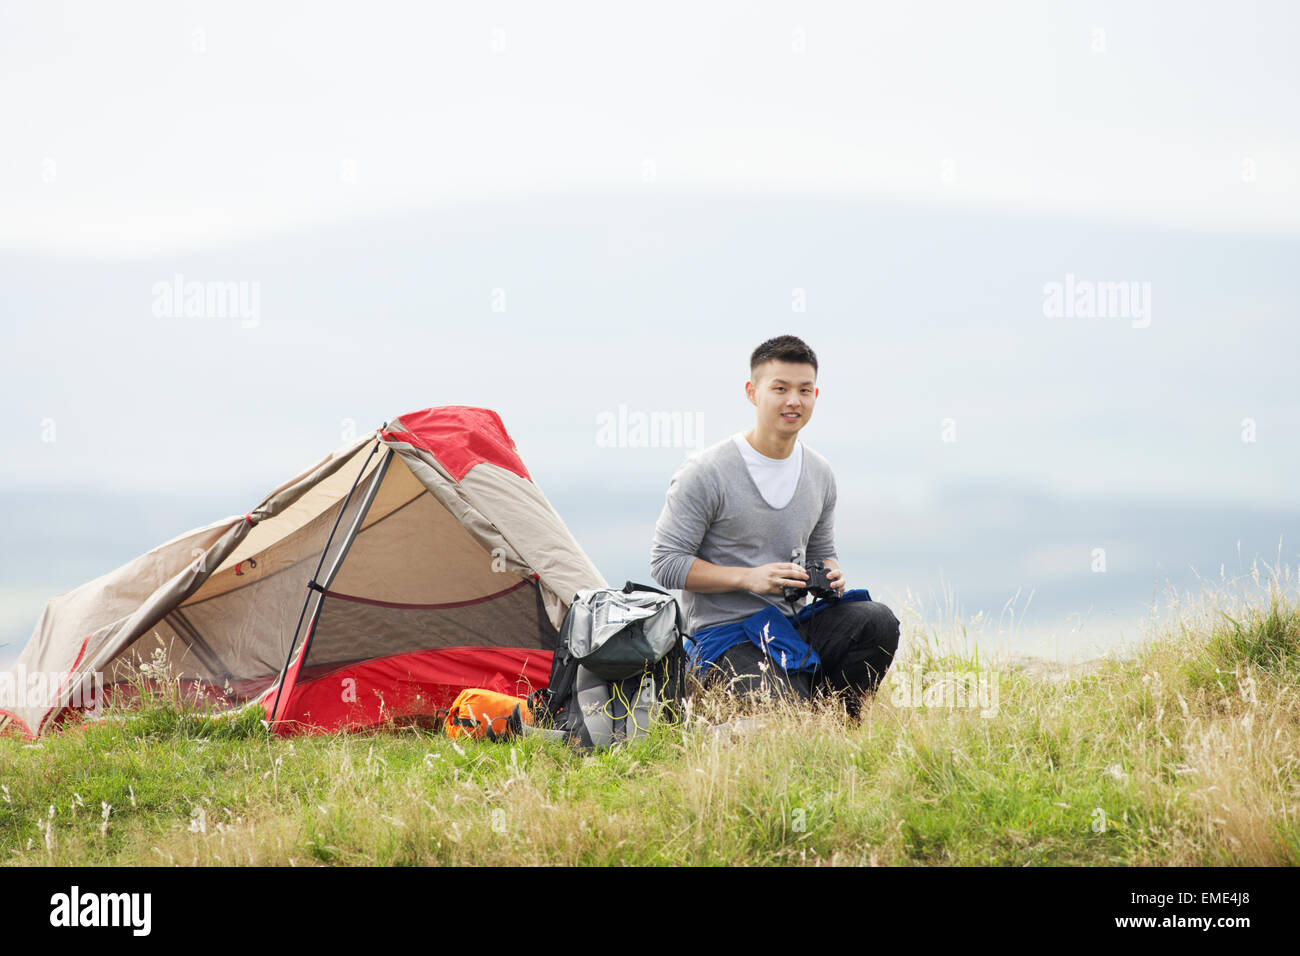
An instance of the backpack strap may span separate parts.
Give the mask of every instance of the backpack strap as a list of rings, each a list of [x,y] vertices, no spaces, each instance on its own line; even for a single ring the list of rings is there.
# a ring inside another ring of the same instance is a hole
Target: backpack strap
[[[577,660],[571,656],[567,646],[555,653],[563,654],[555,678],[546,689],[547,702],[546,711],[553,718],[558,704],[570,699],[574,691],[579,665]]]
[[[629,594],[636,590],[647,591],[660,594],[666,596],[671,596],[665,591],[656,587],[633,582],[628,580],[622,589],[622,593]]]

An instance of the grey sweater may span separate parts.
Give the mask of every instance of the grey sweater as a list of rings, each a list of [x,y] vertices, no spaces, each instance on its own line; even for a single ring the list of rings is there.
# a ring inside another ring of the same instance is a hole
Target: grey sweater
[[[651,574],[666,589],[683,589],[682,603],[689,632],[746,618],[770,604],[778,607],[789,617],[792,612],[783,596],[740,591],[705,594],[684,590],[686,576],[697,557],[712,564],[754,568],[771,562],[790,561],[792,549],[800,548],[808,561],[827,558],[838,560],[834,542],[833,527],[836,487],[831,467],[824,457],[804,445],[802,469],[793,499],[781,510],[769,505],[758,490],[734,441],[729,437],[687,458],[673,477],[654,534],[651,557]]]

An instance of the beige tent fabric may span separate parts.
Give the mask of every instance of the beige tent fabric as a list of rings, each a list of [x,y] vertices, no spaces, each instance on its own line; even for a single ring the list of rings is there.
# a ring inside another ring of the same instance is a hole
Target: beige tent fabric
[[[346,459],[332,473],[314,482],[297,496],[291,497],[286,506],[272,517],[259,522],[237,549],[213,573],[219,573],[266,550],[274,544],[292,534],[345,496],[356,480],[359,469],[370,454],[376,436],[372,433],[331,458],[340,457]],[[268,500],[279,494],[293,495],[297,483],[290,483],[270,495]],[[366,477],[378,466],[381,456],[377,454],[369,458],[365,473]]]
[[[462,490],[479,511],[498,528],[505,529],[504,535],[556,599],[548,605],[557,630],[576,592],[582,590],[608,587],[607,582],[579,545],[536,484],[505,469],[494,467],[481,467],[471,470],[460,484]]]
[[[372,434],[330,455],[271,492],[247,517],[231,517],[177,537],[109,573],[50,601],[24,650],[12,670],[17,674],[45,673],[63,691],[48,701],[20,701],[9,710],[34,734],[45,731],[47,721],[65,706],[79,675],[106,671],[109,663],[126,647],[197,589],[231,555],[255,523],[275,516],[353,459],[359,450],[375,442]],[[4,730],[9,718],[0,717],[0,730]],[[67,681],[52,677],[67,674]]]
[[[149,657],[159,639],[168,650],[169,661],[177,677],[209,681],[222,688],[229,680],[238,699],[252,694],[275,679],[282,667],[312,577],[346,498],[346,488],[332,506],[255,556],[256,566],[246,558],[241,567],[225,562],[225,570],[215,573],[193,594],[118,653],[117,662]],[[108,682],[121,679],[128,671],[109,671]],[[335,535],[334,549],[347,529]],[[355,514],[356,499],[347,508]]]
[[[522,575],[493,564],[492,556],[421,484],[419,496],[378,521],[367,519],[331,587],[331,591],[380,601],[425,605],[480,599],[519,583]],[[400,458],[393,461],[381,497],[390,483],[415,480]]]
[[[387,441],[421,482],[505,568],[527,575],[538,574],[546,609],[554,626],[558,629],[573,597],[581,589],[607,587],[605,579],[583,551],[536,484],[498,466],[485,463],[470,470],[461,482],[455,482],[430,454],[403,442]]]
[[[197,575],[201,557],[247,526],[243,518],[232,518],[186,533],[154,549],[111,572],[49,601],[33,634],[12,670],[18,675],[42,674],[57,687],[63,678],[76,664],[79,672],[89,669],[84,665],[106,647],[151,595],[170,586],[176,578]],[[47,702],[19,701],[9,710],[34,732],[44,716],[56,704],[53,698]]]

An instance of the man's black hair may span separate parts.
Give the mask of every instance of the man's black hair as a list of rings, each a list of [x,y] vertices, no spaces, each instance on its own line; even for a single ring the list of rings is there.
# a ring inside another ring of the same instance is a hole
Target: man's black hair
[[[805,363],[813,365],[815,375],[818,369],[816,354],[804,341],[794,335],[781,335],[764,342],[753,351],[750,361],[750,377],[754,380],[757,368],[764,363],[775,360],[791,363]]]

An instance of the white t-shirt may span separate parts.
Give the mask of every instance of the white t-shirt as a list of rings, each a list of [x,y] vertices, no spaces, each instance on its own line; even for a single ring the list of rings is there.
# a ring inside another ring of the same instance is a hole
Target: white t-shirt
[[[774,508],[784,508],[793,498],[801,472],[803,455],[802,445],[797,439],[792,452],[786,459],[774,459],[763,455],[754,449],[743,433],[736,433],[733,438],[745,461],[749,472],[765,501]]]

